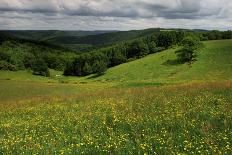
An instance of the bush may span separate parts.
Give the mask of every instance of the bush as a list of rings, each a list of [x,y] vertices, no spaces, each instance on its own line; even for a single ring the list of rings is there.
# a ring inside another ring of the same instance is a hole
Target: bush
[[[202,45],[199,39],[200,38],[190,36],[185,38],[184,38],[182,42],[182,44],[183,48],[175,53],[178,53],[178,60],[182,63],[189,62],[193,61],[196,56],[196,55],[195,51],[199,49]]]
[[[16,66],[9,63],[5,61],[0,61],[0,70],[5,70],[16,71],[17,69],[17,67]]]
[[[142,40],[137,40],[133,42],[132,42],[127,49],[127,57],[130,58],[137,57],[135,58],[140,58],[145,56],[149,54],[149,48],[147,44]]]
[[[10,59],[10,53],[8,53],[4,51],[0,50],[0,60],[2,60],[9,61]]]
[[[32,68],[32,66],[35,60],[35,56],[31,53],[25,53],[23,63],[24,63],[24,67],[28,69],[28,68]]]
[[[176,44],[176,34],[173,32],[164,32],[160,33],[157,39],[157,40],[158,47],[165,47],[166,49],[170,47],[175,44]]]
[[[32,66],[32,68],[33,74],[38,75],[40,75],[48,77],[50,76],[50,73],[47,65],[44,61],[43,59],[38,59],[36,60],[35,60]]]
[[[93,73],[95,73],[99,75],[101,75],[105,73],[107,69],[107,64],[105,62],[101,61],[96,61],[93,65]]]

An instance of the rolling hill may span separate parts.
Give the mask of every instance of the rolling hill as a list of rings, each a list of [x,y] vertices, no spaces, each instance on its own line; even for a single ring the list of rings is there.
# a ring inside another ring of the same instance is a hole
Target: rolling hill
[[[0,35],[4,33],[11,36],[21,39],[33,40],[37,41],[41,41],[56,45],[62,46],[66,48],[79,51],[84,52],[110,45],[143,37],[156,33],[158,33],[161,31],[171,31],[175,30],[188,31],[201,32],[207,30],[198,30],[176,29],[171,29],[155,28],[151,28],[149,29],[140,30],[120,31],[110,30],[82,31],[72,31],[50,30],[16,30],[0,31]]]
[[[107,45],[111,44],[128,40],[134,39],[148,35],[149,35],[155,32],[159,32],[159,29],[146,29],[144,30],[138,30],[126,31],[122,31],[106,33],[90,35],[82,36],[79,37],[75,36],[68,36],[64,37],[60,36],[57,36],[53,38],[47,39],[48,42],[56,43],[61,44],[81,44],[98,45]]]
[[[161,30],[158,28],[153,28],[151,29],[138,30],[124,31],[70,31],[48,30],[30,30],[20,31],[14,30],[4,31],[0,31],[0,34],[4,33],[17,38],[31,40],[41,41],[61,46],[72,49],[72,50],[85,51],[90,51],[90,50],[109,45],[121,42],[139,38],[142,37],[155,33],[159,32]],[[163,32],[166,29],[162,29]]]
[[[110,32],[112,31],[69,31],[51,30],[7,30],[5,31],[0,31],[1,32],[3,32],[8,33],[8,34],[18,38],[25,39],[33,40],[44,41],[52,38],[59,37],[69,37],[67,36],[76,37],[80,37],[90,35],[95,35]]]
[[[171,49],[158,53],[153,54],[137,60],[114,67],[109,69],[104,75],[97,77],[95,75],[91,75],[84,77],[68,77],[62,76],[57,78],[55,75],[57,74],[61,75],[63,72],[55,72],[54,78],[42,78],[45,80],[52,80],[60,82],[61,81],[65,83],[83,83],[102,82],[114,85],[116,84],[128,86],[148,86],[169,84],[173,83],[198,82],[224,81],[232,79],[232,49],[232,40],[218,40],[216,41],[208,41],[204,42],[205,47],[200,51],[198,53],[197,61],[191,65],[185,64],[179,64],[175,62],[176,56],[175,52],[178,48]],[[29,81],[31,79],[36,79],[41,78],[30,74],[26,71],[16,72],[7,72],[1,71],[2,75],[2,79],[8,79],[6,78],[14,79],[18,76],[17,80],[23,80],[26,76]]]
[[[204,42],[205,47],[198,52],[197,61],[191,65],[185,64],[179,64],[175,62],[176,58],[175,52],[177,48],[170,49],[162,52],[150,55],[144,58],[117,66],[108,70],[105,75],[104,75],[93,80],[108,81],[135,82],[145,82],[170,83],[192,81],[207,81],[226,80],[230,80],[232,77],[232,40],[220,40],[216,41],[210,41]]]
[[[104,76],[97,77],[92,76],[82,77],[71,77],[57,76],[60,72],[54,71],[51,77],[34,76],[27,70],[14,72],[6,71],[0,71],[0,144],[0,151],[4,154],[79,154],[78,150],[86,154],[136,154],[140,152],[144,155],[148,152],[160,154],[180,153],[185,154],[230,154],[231,116],[232,84],[232,66],[231,62],[232,40],[204,41],[205,48],[198,52],[197,61],[191,65],[175,63],[177,47],[175,48],[151,55],[138,60],[109,69]],[[156,85],[165,85],[159,87]]]

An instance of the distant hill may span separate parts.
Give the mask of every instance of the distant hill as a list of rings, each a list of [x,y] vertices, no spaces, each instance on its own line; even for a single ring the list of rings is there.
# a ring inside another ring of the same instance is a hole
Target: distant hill
[[[14,32],[12,31],[0,31],[0,44],[7,40],[14,41],[18,43],[29,43],[40,46],[45,46],[43,47],[50,48],[60,50],[67,51],[71,51],[70,49],[63,46],[61,46],[57,44],[53,44],[45,41],[41,41],[36,39],[31,39],[31,37],[20,37],[18,33],[14,34]],[[39,37],[38,35],[37,37]],[[74,52],[73,50],[72,52]]]
[[[65,37],[61,36],[57,36],[53,38],[46,40],[49,42],[61,44],[81,44],[100,45],[107,45],[111,44],[128,40],[134,39],[148,35],[153,34],[151,33],[159,32],[159,29],[146,29],[144,30],[137,30],[125,31],[111,32],[107,33],[90,35],[78,37],[73,35],[67,36]]]
[[[47,42],[41,41],[33,40],[18,38],[11,34],[6,32],[0,32],[0,70],[9,70],[13,71],[20,70],[31,69],[37,62],[37,61],[41,64],[52,69],[61,70],[63,70],[68,62],[73,60],[74,57],[79,53],[75,51],[70,50],[58,45],[51,44]]]
[[[90,50],[109,45],[142,37],[156,33],[160,31],[160,29],[158,28],[154,28],[152,29],[139,30],[125,31],[69,31],[47,30],[37,30],[39,31],[34,30],[30,30],[26,31],[26,30],[19,31],[15,30],[9,31],[0,31],[0,33],[4,33],[18,38],[25,39],[40,41],[47,42],[51,44],[55,44],[68,48],[79,51],[90,51]]]
[[[171,29],[155,28],[151,28],[149,29],[140,30],[122,31],[109,31],[105,30],[99,31],[71,31],[49,30],[18,30],[0,31],[0,33],[4,33],[18,38],[25,39],[40,41],[47,42],[51,44],[55,44],[61,46],[74,50],[84,52],[110,45],[114,44],[147,36],[155,33],[159,33],[161,31],[171,31],[176,30],[189,31],[193,31],[202,32],[206,30],[198,30],[176,29]]]
[[[79,37],[75,36],[59,36],[45,40],[48,42],[61,45],[65,47],[70,47],[68,48],[75,49],[81,51],[89,51],[94,49],[99,48],[110,45],[122,42],[127,41],[138,38],[143,37],[150,35],[154,33],[157,33],[161,30],[157,28],[153,28],[155,29],[136,30],[126,31],[121,31],[105,33],[92,35],[83,36]]]
[[[14,36],[18,38],[34,40],[44,41],[50,39],[57,37],[62,37],[73,36],[78,37],[90,35],[102,34],[103,33],[112,32],[110,31],[69,31],[51,30],[3,30],[5,31],[0,31],[0,32],[4,32],[9,34],[10,35]]]

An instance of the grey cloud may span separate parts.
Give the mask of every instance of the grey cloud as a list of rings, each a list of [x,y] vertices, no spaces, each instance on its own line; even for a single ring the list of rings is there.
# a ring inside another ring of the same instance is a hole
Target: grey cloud
[[[201,0],[167,0],[163,2],[156,0],[114,0],[84,0],[86,1],[78,0],[52,0],[48,1],[44,0],[26,0],[22,1],[16,0],[2,0],[0,3],[0,10],[3,11],[34,12],[32,13],[58,13],[71,15],[78,16],[98,16],[121,17],[134,17],[149,18],[159,16],[166,18],[193,18],[190,16],[194,16],[200,11],[201,7]]]
[[[232,0],[153,0],[0,0],[0,29],[45,29],[137,29],[149,27],[191,27],[198,28],[207,27],[212,28],[211,24],[218,25],[214,27],[226,28],[231,27],[232,13]],[[216,21],[221,22],[216,24]]]

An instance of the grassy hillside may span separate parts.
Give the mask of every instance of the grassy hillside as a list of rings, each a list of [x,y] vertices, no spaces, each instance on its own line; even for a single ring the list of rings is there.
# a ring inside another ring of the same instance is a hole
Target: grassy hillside
[[[191,65],[185,64],[179,64],[175,61],[176,57],[175,51],[178,49],[172,49],[151,55],[141,59],[128,63],[117,66],[108,70],[105,75],[97,78],[94,80],[109,81],[125,81],[123,82],[132,81],[154,82],[161,83],[171,83],[175,82],[196,81],[205,81],[228,80],[232,78],[232,40],[220,40],[216,41],[210,41],[204,42],[205,47],[198,52],[197,61]]]
[[[66,77],[62,76],[56,79],[61,81],[74,83],[83,81],[87,82],[96,81],[116,83],[131,83],[132,87],[134,85],[148,86],[146,85],[156,85],[181,82],[192,82],[196,81],[203,82],[205,81],[230,80],[232,79],[232,65],[231,61],[232,57],[231,53],[232,45],[232,40],[220,40],[216,41],[210,41],[204,42],[205,47],[200,51],[198,52],[197,61],[191,65],[185,64],[179,64],[175,61],[176,59],[176,55],[175,51],[179,48],[175,48],[158,53],[150,55],[141,59],[120,65],[112,68],[107,71],[104,75],[97,77],[93,75],[88,76],[79,78],[80,77]],[[16,72],[1,71],[1,79],[15,79],[19,80],[28,79],[34,81],[39,81],[34,79],[45,79],[50,80],[47,78],[37,76],[29,75],[30,73],[26,71]],[[57,74],[62,75],[62,72],[51,73],[52,75]]]
[[[30,71],[20,71],[14,72],[0,71],[0,154],[171,154],[232,154],[231,141],[232,111],[231,107],[232,93],[232,68],[231,60],[232,40],[204,42],[205,48],[198,52],[198,60],[190,66],[186,64],[179,64],[175,63],[177,49],[172,49],[112,68],[105,75],[98,77],[90,76],[81,78],[60,76],[62,72],[52,70],[50,78],[31,75]],[[142,88],[129,88],[137,86]],[[193,83],[198,81],[202,83]],[[176,82],[185,82],[181,84]],[[164,85],[168,83],[173,85]]]

